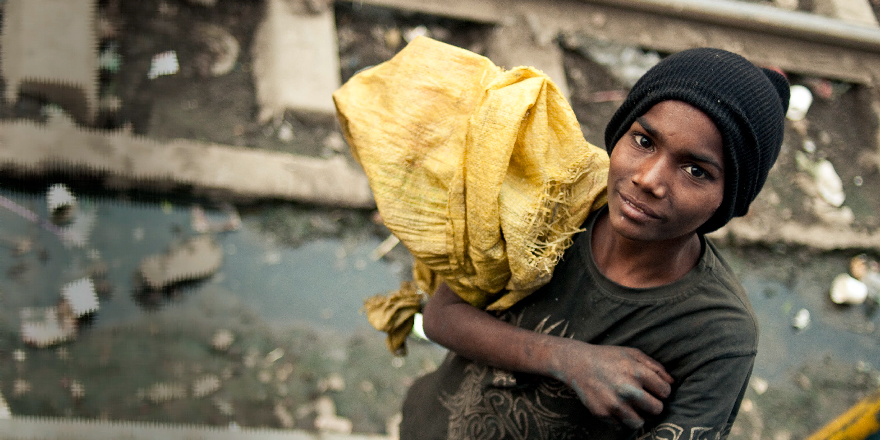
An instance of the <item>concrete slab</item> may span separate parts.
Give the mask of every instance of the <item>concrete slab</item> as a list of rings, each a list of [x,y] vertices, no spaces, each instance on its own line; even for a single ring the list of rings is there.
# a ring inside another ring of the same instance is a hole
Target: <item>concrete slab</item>
[[[813,9],[815,13],[834,18],[854,24],[872,27],[878,27],[878,21],[868,0],[815,0]]]
[[[22,175],[37,174],[52,170],[92,173],[103,178],[108,186],[120,188],[149,187],[170,190],[184,186],[196,194],[238,199],[275,198],[346,207],[369,208],[375,205],[366,177],[361,169],[341,156],[326,160],[271,151],[204,143],[186,140],[175,140],[164,144],[127,134],[84,130],[70,125],[57,123],[47,126],[24,122],[1,122],[0,127],[0,168],[6,173]]]
[[[487,55],[495,64],[508,69],[520,66],[532,66],[542,71],[550,77],[566,98],[570,98],[563,62],[563,56],[562,51],[557,42],[558,34],[554,32],[553,27],[543,26],[538,15],[530,15],[510,16],[494,29],[488,42]]]
[[[98,82],[97,64],[96,7],[94,0],[8,0],[4,7],[2,36],[0,36],[0,71],[6,83],[5,98],[10,103],[15,103],[21,93],[38,95],[63,107],[81,123],[90,124],[94,119],[97,108]]]
[[[329,7],[316,13],[310,11],[305,0],[266,0],[266,15],[257,30],[253,46],[253,71],[258,103],[260,107],[258,118],[260,122],[265,122],[273,117],[280,116],[288,109],[336,115],[331,95],[341,84],[337,38],[333,10]]]

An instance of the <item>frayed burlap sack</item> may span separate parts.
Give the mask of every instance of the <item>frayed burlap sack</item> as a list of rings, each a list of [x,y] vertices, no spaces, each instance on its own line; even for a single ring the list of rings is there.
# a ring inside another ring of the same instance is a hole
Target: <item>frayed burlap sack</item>
[[[604,204],[608,161],[605,151],[586,142],[571,108],[548,77],[530,66],[505,71],[483,56],[421,36],[388,61],[355,75],[333,95],[342,129],[354,155],[366,173],[380,213],[386,225],[415,256],[414,282],[388,297],[376,297],[365,302],[368,318],[373,326],[389,333],[389,349],[400,352],[424,293],[431,294],[441,279],[471,305],[489,310],[504,310],[550,280],[554,267],[589,212]]]

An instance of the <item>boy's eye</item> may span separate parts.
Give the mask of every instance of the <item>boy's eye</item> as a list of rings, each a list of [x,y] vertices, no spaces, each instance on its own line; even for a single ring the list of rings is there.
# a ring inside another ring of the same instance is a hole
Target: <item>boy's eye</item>
[[[704,178],[708,177],[708,176],[705,170],[698,166],[694,165],[689,165],[685,167],[686,171],[696,178]]]
[[[642,147],[647,149],[652,148],[653,145],[651,139],[641,134],[635,134],[634,139],[638,146]]]

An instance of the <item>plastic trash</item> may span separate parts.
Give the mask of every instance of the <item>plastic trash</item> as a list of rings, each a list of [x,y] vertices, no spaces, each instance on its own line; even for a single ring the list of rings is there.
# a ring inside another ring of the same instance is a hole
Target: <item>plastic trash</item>
[[[792,326],[798,330],[802,330],[809,326],[810,322],[811,322],[810,313],[807,309],[800,309],[793,318],[792,322]]]
[[[861,281],[846,274],[840,274],[833,280],[830,295],[832,301],[837,304],[860,304],[864,302],[868,294],[868,288],[866,284]]]
[[[845,197],[842,181],[831,163],[827,160],[823,159],[817,163],[815,171],[815,177],[818,190],[821,197],[832,206],[839,207],[843,204]]]
[[[793,121],[799,121],[804,118],[812,103],[813,97],[812,92],[806,87],[802,85],[792,85],[790,89],[790,97],[789,106],[786,114],[787,118]]]
[[[850,260],[850,272],[854,278],[862,282],[866,285],[868,296],[876,300],[880,299],[880,265],[865,254],[860,254]]]
[[[150,69],[148,73],[148,79],[154,79],[164,75],[172,75],[177,73],[179,69],[179,65],[176,53],[175,51],[167,51],[155,55],[152,59]]]
[[[86,277],[67,284],[62,289],[62,297],[69,305],[74,317],[78,318],[98,310],[99,304],[94,284],[92,280]]]
[[[72,219],[75,214],[77,203],[76,198],[65,184],[54,184],[49,187],[47,194],[47,202],[48,210],[51,220],[57,224],[67,223]]]

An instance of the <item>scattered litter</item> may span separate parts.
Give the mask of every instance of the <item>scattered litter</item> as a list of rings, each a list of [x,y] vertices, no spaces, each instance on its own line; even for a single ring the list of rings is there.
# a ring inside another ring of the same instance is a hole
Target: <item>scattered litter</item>
[[[822,78],[808,78],[804,80],[804,85],[809,88],[812,93],[816,96],[823,99],[832,99],[834,92],[834,87],[832,81]]]
[[[846,274],[840,274],[833,280],[830,294],[831,300],[837,304],[861,304],[866,300],[868,293],[868,288],[866,284],[861,281]]]
[[[804,118],[812,103],[813,99],[812,92],[805,86],[796,84],[790,87],[790,95],[789,106],[786,114],[787,118],[793,121],[800,121]]]
[[[146,286],[152,289],[160,290],[174,283],[208,277],[219,269],[222,263],[223,252],[220,246],[208,235],[200,235],[174,247],[164,254],[149,256],[142,261],[139,268],[139,272]]]
[[[20,310],[21,322],[21,337],[24,342],[40,348],[44,348],[73,339],[77,332],[76,322],[72,315],[61,307],[46,307],[44,308],[24,308]]]
[[[227,220],[220,222],[213,222],[209,221],[203,208],[198,205],[194,205],[191,209],[191,226],[193,230],[199,233],[206,233],[229,232],[239,230],[242,222],[238,212],[232,204],[223,203],[221,210],[228,214]]]
[[[77,202],[75,197],[66,185],[62,184],[54,184],[49,187],[47,194],[47,201],[48,211],[51,219],[54,223],[59,224],[67,223],[72,219],[75,214]]]
[[[48,231],[56,234],[59,238],[64,239],[64,231],[52,223],[41,219],[37,214],[9,199],[0,195],[0,205],[26,219],[34,223],[36,223]]]
[[[798,330],[802,330],[808,327],[811,321],[810,312],[806,309],[800,309],[796,314],[792,321],[792,326]]]
[[[423,315],[420,313],[416,313],[414,316],[414,322],[412,331],[412,335],[413,335],[423,340],[427,341],[431,340],[427,336],[424,331],[423,322]]]
[[[853,184],[858,187],[862,186],[864,182],[862,176],[857,176],[859,175],[853,177]]]
[[[872,259],[867,254],[859,254],[851,259],[850,264],[850,272],[853,277],[866,285],[868,291],[868,295],[872,297],[876,300],[880,299],[880,263]]]
[[[835,170],[833,165],[827,160],[823,159],[816,166],[815,175],[816,181],[820,196],[831,205],[839,208],[843,203],[845,199],[842,182]]]
[[[19,349],[17,349],[13,351],[13,359],[17,362],[24,362],[26,359],[26,354],[23,350]]]
[[[370,259],[373,261],[377,261],[380,259],[393,249],[400,241],[398,237],[392,234],[391,234],[370,253]]]
[[[608,69],[609,73],[629,87],[633,86],[647,71],[661,60],[660,54],[655,51],[644,51],[638,47],[628,46],[609,41],[603,41],[571,33],[566,33],[562,41],[566,48],[581,53]]]
[[[75,318],[79,318],[87,314],[97,311],[99,307],[98,299],[93,281],[86,277],[67,284],[62,289],[62,296],[69,306]]]
[[[209,74],[213,76],[222,76],[232,71],[235,66],[239,56],[240,50],[240,45],[236,38],[228,31],[222,27],[211,24],[198,24],[195,30],[194,39],[196,43],[205,48],[205,53],[200,56],[206,58],[204,62],[200,63],[205,74]]]
[[[85,395],[85,390],[83,384],[77,380],[73,380],[70,384],[70,389],[71,397],[77,400],[82,399]]]
[[[293,128],[290,123],[285,121],[279,128],[277,136],[280,141],[287,142],[291,142],[295,137]]]
[[[400,45],[402,41],[402,35],[399,29],[395,27],[393,27],[384,32],[384,41],[386,46],[390,49],[397,49]]]
[[[768,390],[769,386],[769,382],[764,379],[759,377],[753,376],[750,380],[750,385],[758,395],[762,395]]]
[[[194,381],[192,396],[199,398],[204,397],[213,393],[219,389],[221,385],[220,378],[215,375],[206,375]]]
[[[118,72],[122,63],[122,58],[118,51],[118,44],[115,42],[110,42],[100,53],[98,59],[98,64],[100,69],[113,73]]]
[[[1,393],[0,395],[0,420],[9,419],[12,417],[11,411],[8,405],[2,395]]]
[[[32,388],[30,381],[18,378],[13,383],[13,396],[21,396],[30,392]]]
[[[280,348],[276,348],[268,353],[265,358],[265,362],[269,364],[273,363],[278,360],[282,358],[284,356],[284,352],[285,351]]]
[[[419,25],[404,32],[403,35],[404,39],[408,42],[412,41],[416,38],[420,36],[429,36],[429,31],[427,27],[423,25]]]
[[[234,409],[231,402],[229,400],[222,398],[216,397],[213,399],[213,403],[220,413],[226,416],[232,416],[234,413]]]
[[[161,403],[173,400],[185,398],[187,395],[186,387],[182,384],[178,383],[157,383],[146,389],[139,389],[136,396],[141,399],[147,400],[153,403]]]
[[[817,148],[815,143],[812,139],[808,139],[803,142],[803,143],[802,147],[805,152],[810,153],[815,153]]]
[[[324,139],[322,144],[325,149],[330,151],[334,153],[341,153],[345,151],[346,145],[345,141],[341,134],[337,132],[333,132]]]
[[[176,74],[179,69],[179,65],[176,53],[175,51],[167,51],[155,55],[152,59],[150,69],[148,73],[148,79],[155,79],[160,76]]]
[[[211,344],[213,348],[219,351],[225,351],[231,346],[234,341],[234,334],[230,330],[222,329],[217,331],[214,335],[212,339]]]
[[[331,391],[343,391],[346,386],[345,381],[343,377],[337,373],[334,373],[325,378],[318,382],[318,388],[320,392]]]
[[[275,416],[278,420],[282,428],[287,429],[292,429],[295,425],[293,416],[289,410],[280,402],[277,402],[274,407],[273,412]]]
[[[322,396],[315,403],[315,409],[317,416],[314,423],[316,428],[320,431],[326,433],[351,434],[352,430],[352,422],[345,418],[337,417],[335,404],[330,397]]]

